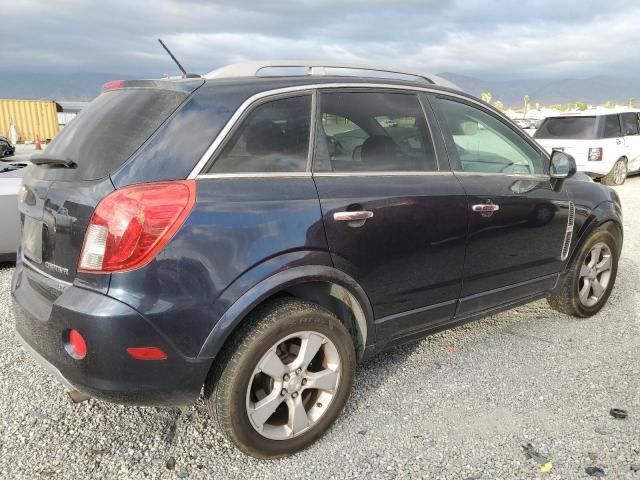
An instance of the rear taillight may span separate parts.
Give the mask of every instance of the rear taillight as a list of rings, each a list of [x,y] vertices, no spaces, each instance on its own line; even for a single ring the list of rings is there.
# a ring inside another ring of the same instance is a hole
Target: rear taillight
[[[165,246],[184,222],[192,210],[196,196],[196,184],[193,180],[133,185],[111,193],[101,200],[94,212],[86,232],[78,267],[79,272],[113,272],[131,270],[145,265]]]
[[[588,160],[591,161],[601,161],[603,157],[603,148],[590,148],[588,152]]]

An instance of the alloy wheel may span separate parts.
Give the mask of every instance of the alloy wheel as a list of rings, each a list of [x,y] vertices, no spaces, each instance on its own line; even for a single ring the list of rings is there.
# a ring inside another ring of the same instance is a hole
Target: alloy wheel
[[[280,340],[269,349],[258,362],[247,388],[246,407],[249,420],[254,429],[264,437],[275,440],[284,440],[296,437],[307,431],[323,417],[336,394],[340,380],[342,364],[337,348],[331,340],[318,332],[303,331],[288,336]]]
[[[587,307],[594,307],[605,294],[611,278],[612,268],[612,254],[609,246],[602,242],[597,242],[591,249],[585,258],[579,272],[578,292],[581,303]]]
[[[626,163],[622,160],[618,160],[614,167],[614,181],[616,185],[620,185],[624,183],[627,173]]]

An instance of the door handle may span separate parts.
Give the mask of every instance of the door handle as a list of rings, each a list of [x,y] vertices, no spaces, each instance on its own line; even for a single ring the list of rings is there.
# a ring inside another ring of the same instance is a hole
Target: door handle
[[[333,217],[335,221],[345,221],[347,222],[362,221],[373,217],[374,215],[372,211],[343,211],[334,213]]]
[[[500,208],[499,205],[491,203],[488,203],[484,204],[477,204],[472,206],[472,210],[475,212],[484,213],[490,213],[494,212],[499,211]]]

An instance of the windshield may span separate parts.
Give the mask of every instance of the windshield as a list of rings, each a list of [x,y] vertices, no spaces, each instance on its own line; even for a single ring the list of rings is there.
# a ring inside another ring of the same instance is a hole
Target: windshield
[[[78,167],[71,169],[62,169],[66,179],[96,180],[112,173],[125,163],[186,98],[188,94],[179,91],[145,88],[131,88],[104,92],[89,105],[66,127],[60,133],[46,149],[47,156],[66,158],[74,162]]]
[[[596,121],[596,116],[568,117],[552,117],[545,119],[536,132],[533,138],[540,139],[596,139],[595,131]]]

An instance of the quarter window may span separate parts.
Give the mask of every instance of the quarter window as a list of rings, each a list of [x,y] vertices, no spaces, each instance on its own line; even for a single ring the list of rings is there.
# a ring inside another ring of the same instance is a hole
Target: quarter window
[[[620,123],[618,115],[605,115],[605,122],[603,138],[616,138],[622,136]]]
[[[460,102],[439,98],[438,103],[450,130],[460,163],[458,170],[466,172],[518,174],[541,174],[545,171],[542,157],[538,151],[507,125],[495,117],[479,109]]]
[[[320,121],[318,126],[315,171],[351,172],[380,171],[437,171],[437,164],[431,139],[422,108],[416,94],[364,92],[341,92],[339,93],[322,93],[320,105]]]
[[[623,127],[623,132],[625,136],[634,135],[639,135],[638,124],[638,118],[636,113],[625,113],[621,115]]]
[[[306,172],[309,148],[311,99],[310,95],[289,98],[274,100],[257,106],[246,118],[210,168],[209,173],[259,173],[282,172]]]

